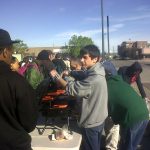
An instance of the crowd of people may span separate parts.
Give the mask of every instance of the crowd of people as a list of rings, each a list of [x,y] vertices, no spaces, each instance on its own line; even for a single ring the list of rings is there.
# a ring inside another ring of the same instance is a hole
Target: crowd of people
[[[0,150],[31,150],[31,138],[29,133],[35,129],[37,123],[39,107],[43,96],[52,88],[61,88],[65,89],[67,95],[75,97],[78,107],[79,118],[78,123],[82,137],[81,150],[100,150],[102,132],[106,124],[106,119],[111,120],[113,123],[112,127],[106,133],[106,150],[136,150],[138,144],[140,143],[149,120],[149,112],[146,103],[149,99],[146,96],[140,77],[140,73],[142,72],[142,68],[138,61],[129,66],[122,67],[117,71],[114,65],[109,60],[102,60],[100,51],[96,45],[88,45],[80,49],[80,58],[76,57],[66,57],[63,59],[61,53],[54,54],[51,50],[42,50],[35,59],[26,56],[23,61],[19,62],[16,58],[12,56],[13,52],[13,43],[19,42],[11,40],[9,33],[6,30],[0,29],[0,94],[0,140]],[[131,85],[131,84],[136,82],[140,92],[140,94],[135,91]]]

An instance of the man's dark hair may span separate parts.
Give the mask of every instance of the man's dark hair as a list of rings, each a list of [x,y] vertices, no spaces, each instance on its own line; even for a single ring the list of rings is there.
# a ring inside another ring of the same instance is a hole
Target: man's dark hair
[[[100,51],[97,46],[93,45],[88,45],[86,46],[82,48],[81,47],[80,53],[80,57],[81,57],[86,54],[90,54],[89,55],[92,59],[98,57],[99,59],[100,55]]]
[[[49,51],[47,50],[43,50],[40,52],[39,53],[37,57],[37,60],[49,60]]]
[[[57,53],[55,56],[56,59],[61,59],[62,58],[62,54],[61,53]]]
[[[71,57],[71,60],[69,61],[73,61],[76,62],[80,64],[82,64],[81,61],[82,60],[78,57]]]

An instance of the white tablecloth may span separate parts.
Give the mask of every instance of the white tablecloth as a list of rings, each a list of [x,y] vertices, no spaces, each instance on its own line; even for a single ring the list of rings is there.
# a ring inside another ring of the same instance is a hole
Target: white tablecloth
[[[52,141],[47,137],[52,133],[52,129],[46,129],[43,134],[44,135],[39,135],[37,129],[36,129],[31,133],[30,134],[32,138],[32,143],[31,143],[33,150],[79,150],[81,142],[82,136],[79,134],[75,132],[73,132],[73,139],[71,140],[62,140],[56,141],[58,140],[54,141]]]

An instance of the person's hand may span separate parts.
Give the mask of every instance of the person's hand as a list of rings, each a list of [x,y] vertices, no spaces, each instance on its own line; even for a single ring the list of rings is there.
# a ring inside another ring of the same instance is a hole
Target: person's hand
[[[69,76],[69,71],[68,70],[64,70],[61,74],[61,78],[62,76],[64,79],[65,76]]]
[[[51,70],[50,73],[50,77],[51,75],[54,79],[57,74],[58,74],[56,70]]]
[[[55,69],[53,70],[51,70],[49,74],[50,74],[51,77],[56,79],[57,80],[61,79],[61,77]]]
[[[145,101],[149,103],[150,103],[150,99],[147,97],[145,97]]]

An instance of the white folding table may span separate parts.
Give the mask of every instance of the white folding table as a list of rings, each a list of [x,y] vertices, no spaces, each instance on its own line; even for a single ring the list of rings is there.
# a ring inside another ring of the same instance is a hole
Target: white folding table
[[[82,137],[81,134],[74,132],[73,133],[73,139],[69,140],[64,140],[66,139],[53,141],[49,139],[49,135],[51,135],[53,131],[52,129],[45,129],[44,133],[41,135],[40,136],[37,129],[34,130],[34,131],[30,133],[30,134],[32,138],[31,147],[32,145],[33,150],[79,150],[81,142]]]

